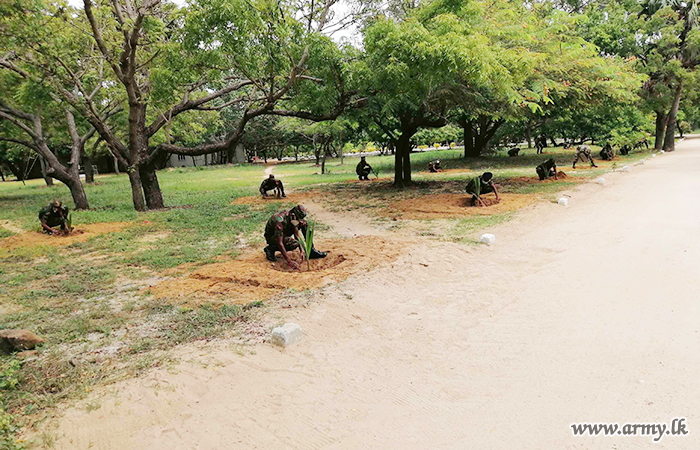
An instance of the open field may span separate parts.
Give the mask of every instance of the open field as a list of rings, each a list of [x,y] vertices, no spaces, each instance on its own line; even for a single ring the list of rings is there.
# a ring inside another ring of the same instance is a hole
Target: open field
[[[47,339],[37,355],[24,360],[19,371],[15,357],[2,357],[3,377],[17,377],[17,385],[3,396],[4,407],[23,424],[42,419],[60,401],[80,397],[100,385],[137,374],[170,360],[167,349],[188,341],[230,336],[242,343],[263,341],[276,319],[275,312],[284,296],[297,295],[398,258],[403,245],[421,238],[473,243],[475,231],[510,219],[519,209],[556,198],[557,193],[612,169],[613,163],[595,161],[601,168],[570,170],[573,150],[551,149],[549,155],[534,155],[534,149],[515,159],[500,155],[470,160],[459,159],[460,149],[414,154],[414,187],[398,190],[391,187],[392,156],[369,158],[381,179],[360,184],[353,173],[357,158],[327,161],[327,175],[309,163],[275,165],[272,172],[284,181],[289,199],[262,201],[256,197],[265,166],[218,166],[195,169],[171,169],[158,172],[168,208],[139,214],[132,210],[127,176],[99,175],[95,185],[85,187],[93,209],[73,212],[73,224],[81,233],[68,237],[51,237],[38,232],[37,210],[55,197],[71,206],[69,193],[63,186],[45,187],[42,180],[0,185],[0,328],[27,328]],[[271,214],[296,202],[309,203],[318,223],[319,249],[330,249],[337,267],[324,267],[324,278],[311,273],[290,274],[266,262],[262,254],[262,227]],[[493,171],[504,201],[489,208],[464,207],[466,181],[486,170]],[[359,220],[383,237],[358,241],[354,250],[343,234],[328,228],[334,218],[340,222]],[[568,177],[558,181],[538,182],[533,166],[553,155]],[[428,159],[441,158],[446,172],[432,175],[424,171]],[[647,153],[636,153],[615,162],[618,167],[644,157]]]

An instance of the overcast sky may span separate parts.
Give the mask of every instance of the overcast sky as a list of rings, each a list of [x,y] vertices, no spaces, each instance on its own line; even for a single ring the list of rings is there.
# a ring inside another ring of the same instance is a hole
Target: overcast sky
[[[342,40],[348,40],[357,45],[360,41],[357,28],[353,26],[346,29],[340,30],[332,35],[332,39],[339,43]],[[335,5],[337,17],[341,17],[346,14],[349,9],[349,7],[346,2],[341,1],[339,4]],[[77,7],[82,7],[84,3],[83,0],[66,0],[71,5]],[[185,4],[187,0],[169,0],[181,6]]]

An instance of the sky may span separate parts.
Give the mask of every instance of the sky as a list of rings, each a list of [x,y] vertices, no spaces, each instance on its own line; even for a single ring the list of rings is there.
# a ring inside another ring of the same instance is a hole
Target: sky
[[[356,45],[359,43],[358,32],[357,27],[350,27],[350,28],[338,31],[332,35],[332,39],[339,43],[342,40],[348,40]],[[344,2],[340,1],[336,6],[336,13],[338,17],[342,17],[349,10],[349,6]],[[67,0],[67,3],[75,7],[82,7],[84,3],[83,0]],[[187,0],[169,0],[180,6],[184,6]]]

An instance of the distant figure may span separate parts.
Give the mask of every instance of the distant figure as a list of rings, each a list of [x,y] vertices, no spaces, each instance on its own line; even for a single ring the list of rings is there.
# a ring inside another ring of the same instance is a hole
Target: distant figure
[[[268,192],[274,190],[275,196],[278,198],[282,197],[286,197],[283,184],[281,180],[276,180],[273,174],[270,174],[268,178],[263,181],[260,186],[259,191],[264,199],[268,196]]]
[[[541,164],[536,167],[536,172],[538,175],[540,181],[542,181],[553,176],[556,179],[558,179],[557,174],[557,168],[556,163],[553,158],[549,158],[549,159],[545,161]]]
[[[368,176],[372,171],[372,167],[367,162],[365,156],[362,156],[360,161],[356,167],[356,173],[358,176],[360,181],[365,180],[369,180]]]
[[[508,156],[511,157],[515,157],[519,156],[519,154],[520,148],[516,147],[514,147],[508,150]]]
[[[631,150],[629,145],[627,143],[620,148],[620,154],[624,156],[627,156],[630,152]]]
[[[428,168],[429,172],[434,173],[443,171],[442,170],[441,165],[441,161],[438,159],[434,161],[430,161],[428,164]]]
[[[599,154],[602,160],[612,160],[614,156],[614,153],[612,147],[609,143],[606,143]]]
[[[48,234],[56,234],[60,231],[56,229],[58,227],[63,233],[67,233],[70,231],[67,224],[69,208],[62,206],[61,202],[54,200],[48,205],[40,210],[38,217],[40,221],[43,231]]]
[[[646,138],[644,138],[638,142],[634,145],[634,149],[642,148],[644,145],[646,149],[650,149],[649,148],[648,142]]]
[[[280,252],[287,262],[290,268],[299,270],[299,265],[289,258],[288,252],[295,249],[300,248],[300,243],[307,230],[307,222],[304,220],[307,215],[306,209],[302,205],[298,205],[288,211],[283,211],[272,215],[266,224],[264,234],[267,245],[264,249],[264,253],[269,261],[277,261],[276,252]],[[312,247],[308,256],[311,259],[323,258],[327,256],[327,252],[321,252]]]
[[[481,175],[470,180],[465,189],[468,194],[472,195],[471,206],[475,206],[477,201],[481,204],[480,205],[485,207],[486,205],[481,198],[482,195],[493,192],[495,194],[496,200],[500,200],[496,187],[493,183],[492,179],[493,175],[491,172],[486,172]]]
[[[574,159],[572,168],[576,169],[575,168],[576,163],[580,161],[583,162],[587,160],[590,161],[591,167],[599,167],[595,165],[595,164],[591,155],[591,148],[587,145],[583,144],[578,146],[576,154]]]
[[[541,154],[543,153],[543,149],[547,146],[546,137],[547,136],[541,135],[535,138],[535,140],[536,154]]]

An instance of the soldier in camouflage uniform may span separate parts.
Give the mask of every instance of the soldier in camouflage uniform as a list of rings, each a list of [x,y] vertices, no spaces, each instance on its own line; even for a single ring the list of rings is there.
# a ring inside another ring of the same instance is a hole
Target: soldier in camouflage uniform
[[[612,160],[614,156],[614,153],[612,147],[609,143],[606,143],[599,154],[600,158],[604,160]]]
[[[493,183],[492,179],[493,175],[490,171],[470,180],[465,189],[468,194],[472,195],[471,206],[475,206],[478,199],[481,206],[486,206],[481,197],[482,195],[493,192],[496,196],[496,200],[500,200],[496,187]]]
[[[441,165],[441,161],[438,159],[434,161],[430,161],[428,164],[428,168],[429,172],[434,173],[442,171]]]
[[[62,232],[67,233],[69,231],[67,224],[68,212],[69,212],[68,208],[62,206],[61,202],[54,200],[48,205],[40,210],[39,215],[38,215],[43,231],[48,234],[55,234],[59,232],[55,227],[59,227]]]
[[[549,158],[549,159],[536,167],[536,172],[538,175],[540,182],[552,176],[556,179],[558,179],[557,172],[557,168],[556,163],[553,158]]]
[[[306,210],[302,205],[298,205],[288,211],[284,211],[274,214],[268,221],[266,225],[264,234],[267,245],[264,250],[267,259],[271,261],[276,261],[276,252],[280,251],[290,267],[297,270],[299,266],[289,258],[288,252],[300,247],[301,238],[306,234],[307,224],[303,219],[307,216]],[[312,247],[309,255],[309,259],[323,258],[327,256],[327,252],[321,252]]]
[[[275,191],[276,198],[282,197],[286,197],[283,184],[281,180],[276,180],[273,174],[270,174],[268,178],[263,181],[260,186],[259,190],[263,198],[267,198],[267,192],[273,190]]]
[[[591,167],[597,167],[594,162],[591,155],[591,148],[587,145],[583,144],[577,147],[577,152],[574,159],[572,168],[576,169],[575,168],[576,163],[580,161],[583,162],[587,160],[591,162]]]
[[[372,172],[372,168],[370,164],[366,162],[366,157],[362,156],[360,161],[356,167],[356,173],[360,181],[369,180],[368,175]]]

